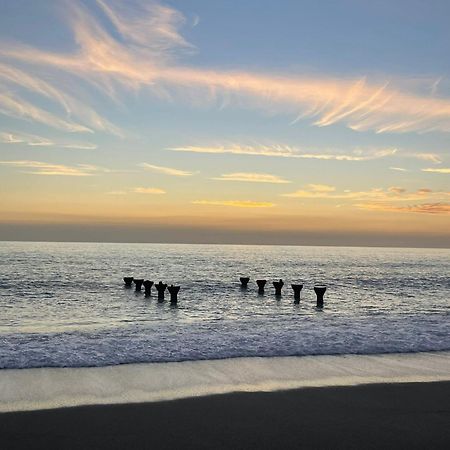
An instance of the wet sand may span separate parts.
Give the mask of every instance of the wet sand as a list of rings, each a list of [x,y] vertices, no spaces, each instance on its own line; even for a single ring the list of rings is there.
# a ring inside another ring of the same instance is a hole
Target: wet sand
[[[0,448],[5,449],[194,449],[250,449],[351,448],[359,449],[384,448],[425,448],[429,449],[450,448],[450,382],[430,383],[380,384],[342,387],[312,388],[274,392],[236,393],[152,403],[87,406],[0,414]]]

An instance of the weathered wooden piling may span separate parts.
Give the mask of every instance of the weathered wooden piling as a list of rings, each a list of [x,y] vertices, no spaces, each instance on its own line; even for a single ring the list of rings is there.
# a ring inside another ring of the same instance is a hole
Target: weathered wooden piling
[[[125,287],[130,288],[131,288],[132,284],[132,283],[134,279],[133,277],[124,277],[123,280],[125,284]]]
[[[267,282],[267,280],[256,280],[256,282],[258,286],[258,292],[259,294],[263,294],[264,293],[264,289]]]
[[[137,291],[141,291],[142,286],[144,282],[144,279],[135,279],[133,280],[135,284],[135,290]]]
[[[317,297],[317,307],[321,308],[322,306],[323,308],[324,300],[323,298],[327,288],[326,287],[326,286],[321,285],[317,285],[313,287]]]
[[[151,289],[154,283],[152,282],[154,281],[146,280],[143,283],[145,291],[145,295],[148,296],[152,295],[151,294]]]
[[[294,292],[294,303],[298,303],[300,302],[300,298],[302,287],[303,289],[303,284],[291,284],[291,286]]]
[[[241,277],[240,280],[242,289],[243,288],[247,288],[248,283],[250,279],[249,277]]]
[[[277,296],[281,296],[281,291],[284,284],[283,280],[281,278],[279,281],[275,281],[274,280],[273,285],[275,289],[275,295]]]
[[[180,289],[180,286],[176,286],[172,285],[167,288],[169,292],[171,297],[170,302],[172,304],[176,304],[177,302],[177,296]]]
[[[165,284],[160,281],[159,282],[159,283],[154,285],[158,293],[158,301],[164,301],[164,296],[167,285],[168,284]]]

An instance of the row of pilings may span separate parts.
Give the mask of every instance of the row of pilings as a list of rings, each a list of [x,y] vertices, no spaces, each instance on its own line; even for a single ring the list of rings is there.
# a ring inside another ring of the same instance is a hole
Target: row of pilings
[[[142,291],[142,286],[144,286],[145,296],[151,296],[151,292],[153,285],[158,293],[158,301],[163,302],[165,299],[165,294],[166,288],[170,294],[170,301],[172,304],[176,304],[178,300],[177,297],[181,286],[177,286],[171,285],[169,286],[161,281],[158,283],[154,283],[153,281],[141,279],[136,279],[132,277],[125,277],[123,278],[126,288],[131,288],[134,282],[136,292]]]
[[[322,285],[315,285],[314,289],[317,299],[317,307],[323,307],[324,303],[324,295],[326,291],[326,286]],[[291,287],[294,293],[294,303],[300,303],[301,293],[303,288],[303,284],[291,284]],[[279,281],[273,281],[272,283],[275,290],[275,296],[280,297],[282,294],[282,290],[284,283],[282,279],[277,280]],[[256,283],[258,287],[258,293],[263,296],[267,280],[263,279],[257,279]],[[250,278],[248,277],[240,277],[241,289],[247,289]]]
[[[170,294],[170,302],[175,305],[178,301],[177,297],[180,290],[180,286],[168,285],[160,281],[157,284],[150,280],[136,279],[133,277],[125,277],[123,278],[126,288],[131,288],[133,283],[135,284],[135,291],[140,292],[143,286],[147,297],[151,295],[152,286],[154,286],[158,294],[158,301],[163,302],[165,299],[165,291],[168,290]],[[315,285],[314,289],[317,299],[317,307],[323,307],[324,303],[324,295],[326,291],[326,286],[320,285]],[[303,284],[291,284],[291,287],[294,293],[294,303],[300,303],[301,296],[301,292],[303,288]],[[282,279],[272,282],[275,292],[275,296],[280,297],[282,294],[282,290],[284,283]],[[256,283],[258,287],[258,292],[260,295],[264,295],[267,280],[261,279],[257,279]],[[247,289],[250,278],[248,277],[240,277],[241,289]]]

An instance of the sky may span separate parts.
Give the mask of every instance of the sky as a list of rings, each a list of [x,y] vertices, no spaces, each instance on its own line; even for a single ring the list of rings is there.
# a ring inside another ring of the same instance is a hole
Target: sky
[[[374,0],[282,0],[174,0],[165,2],[145,0],[0,0],[0,240],[29,240],[220,243],[450,247],[450,1]]]

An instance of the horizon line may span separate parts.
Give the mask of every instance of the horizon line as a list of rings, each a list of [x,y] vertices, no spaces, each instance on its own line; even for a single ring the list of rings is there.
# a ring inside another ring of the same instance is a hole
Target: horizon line
[[[222,242],[204,242],[160,241],[132,241],[106,240],[102,241],[88,240],[57,240],[9,239],[0,239],[0,243],[35,243],[86,244],[113,244],[136,245],[144,244],[157,245],[193,245],[232,246],[244,246],[253,247],[266,246],[289,247],[328,247],[351,248],[375,248],[398,249],[419,249],[442,250],[450,250],[450,246],[419,246],[397,245],[385,245],[369,244],[363,245],[349,244],[345,245],[339,244],[287,244],[265,243],[244,243]]]

